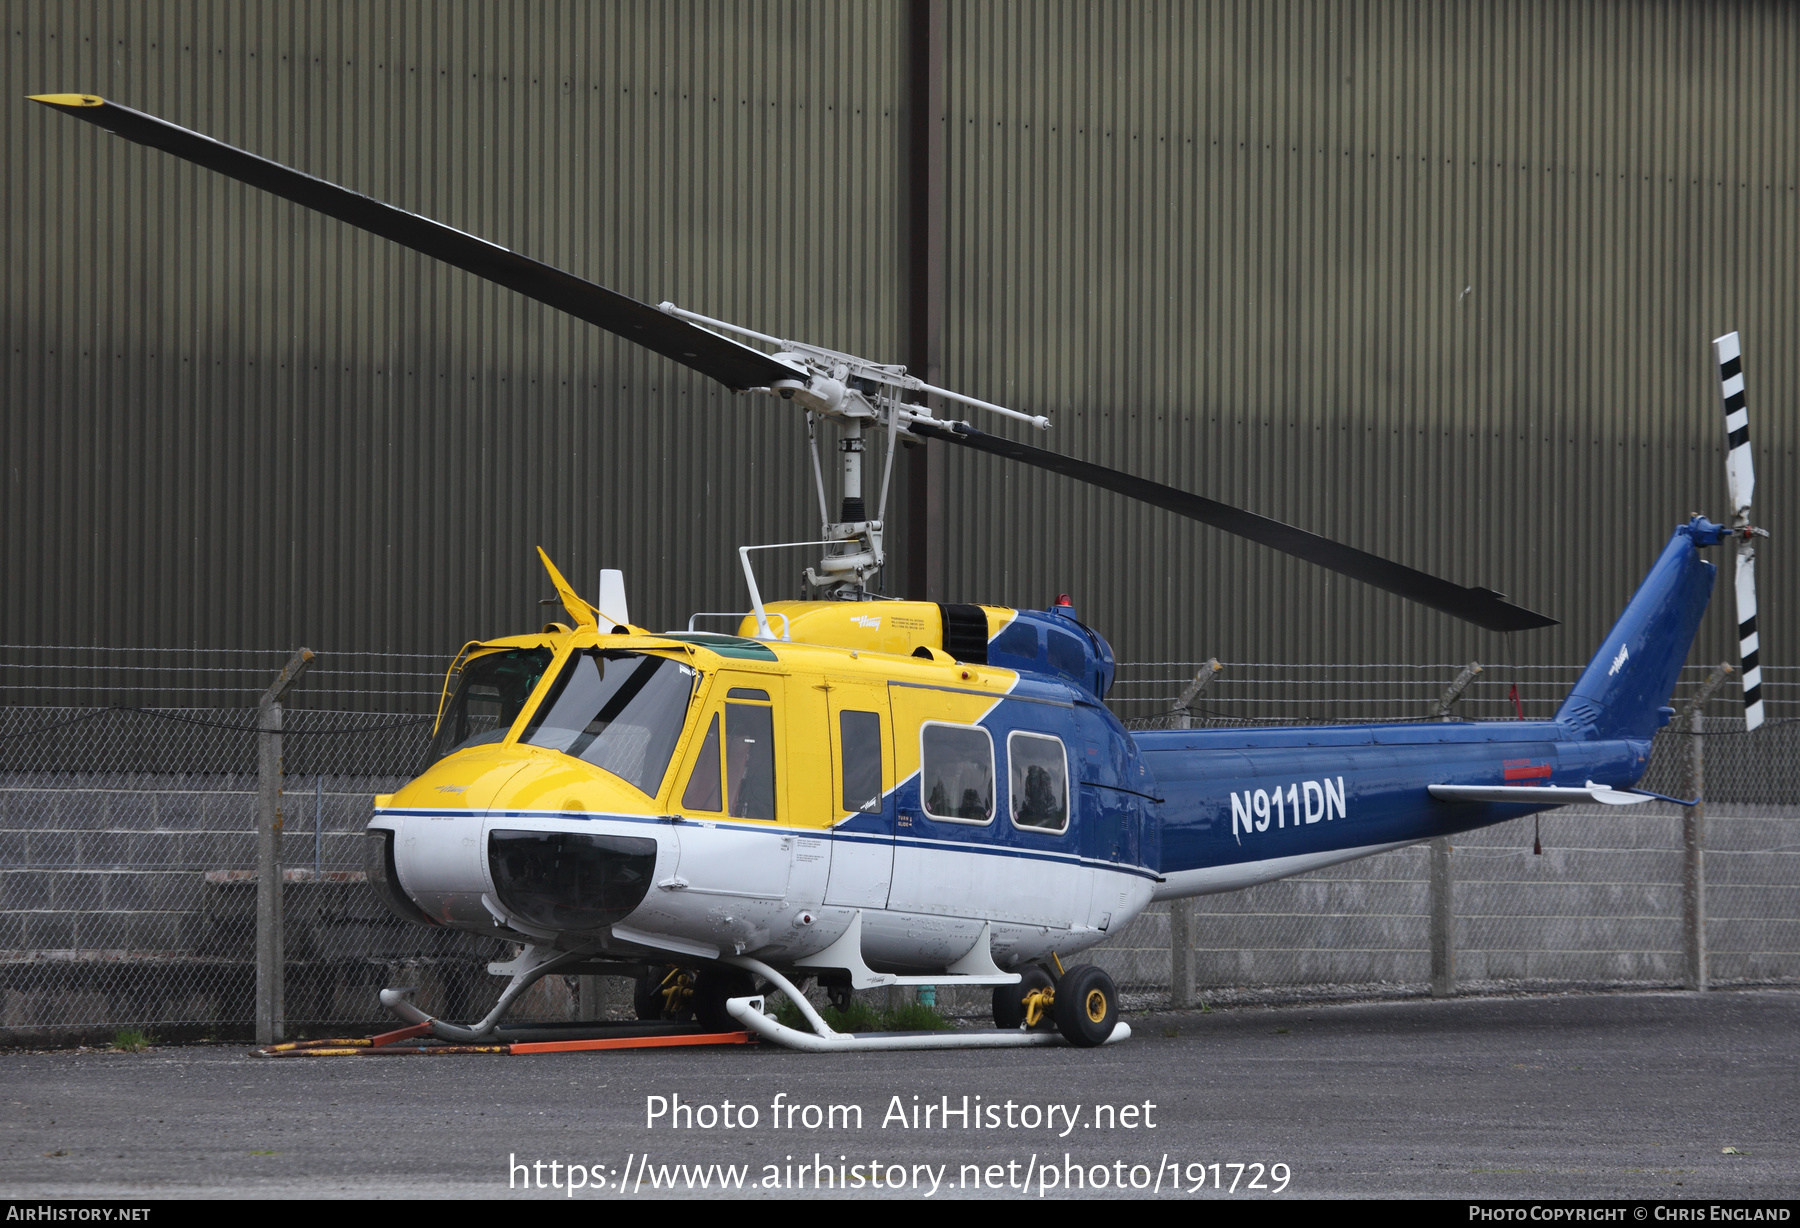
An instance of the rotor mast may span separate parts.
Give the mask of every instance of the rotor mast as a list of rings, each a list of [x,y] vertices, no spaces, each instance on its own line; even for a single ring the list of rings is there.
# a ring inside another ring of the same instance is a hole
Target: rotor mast
[[[824,596],[847,600],[871,600],[871,584],[886,563],[883,538],[894,456],[901,435],[916,422],[936,420],[928,406],[901,400],[906,392],[937,395],[1047,430],[1049,420],[932,386],[907,373],[905,366],[878,364],[851,354],[777,337],[663,303],[661,311],[705,329],[730,333],[776,347],[772,360],[809,373],[810,379],[777,379],[768,386],[747,389],[798,402],[808,410],[808,440],[821,515],[821,541],[826,551],[816,566],[805,569],[805,582]],[[833,420],[838,429],[840,495],[837,520],[832,519],[814,424],[821,418]],[[885,429],[887,435],[880,495],[871,518],[865,497],[864,472],[869,426]]]

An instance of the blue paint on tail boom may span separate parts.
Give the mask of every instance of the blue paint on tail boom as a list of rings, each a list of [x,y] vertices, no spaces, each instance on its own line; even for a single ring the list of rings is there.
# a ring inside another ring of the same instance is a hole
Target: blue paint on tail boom
[[[1647,765],[1651,738],[1672,712],[1665,706],[1709,600],[1717,570],[1695,552],[1722,539],[1722,528],[1699,517],[1678,528],[1553,721],[1438,723],[1138,732],[1133,736],[1158,798],[1148,819],[1158,832],[1144,843],[1163,879],[1159,899],[1233,889],[1399,846],[1505,821],[1546,808],[1527,804],[1437,801],[1427,792],[1430,784],[1583,786],[1591,781],[1622,789],[1634,786]]]

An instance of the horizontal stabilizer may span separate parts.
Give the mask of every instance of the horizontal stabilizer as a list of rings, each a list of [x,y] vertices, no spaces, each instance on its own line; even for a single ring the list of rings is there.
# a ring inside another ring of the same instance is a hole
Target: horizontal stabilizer
[[[1434,784],[1429,786],[1429,793],[1437,800],[1459,802],[1494,802],[1539,805],[1560,805],[1598,803],[1613,805],[1633,805],[1655,800],[1649,794],[1621,791],[1589,781],[1584,787],[1532,786],[1494,786]]]

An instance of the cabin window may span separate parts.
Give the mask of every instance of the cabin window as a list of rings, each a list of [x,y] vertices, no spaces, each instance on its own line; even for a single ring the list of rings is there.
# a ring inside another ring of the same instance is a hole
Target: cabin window
[[[469,662],[462,668],[455,693],[445,708],[427,751],[426,767],[459,749],[503,740],[552,661],[554,653],[548,648],[530,648],[488,653]]]
[[[921,793],[926,813],[933,818],[984,824],[992,819],[995,777],[991,736],[981,727],[926,723],[921,730]]]
[[[775,791],[775,763],[772,706],[729,701],[725,706],[725,770],[730,816],[741,818],[771,820],[776,818]]]
[[[632,652],[589,649],[570,657],[529,722],[521,742],[560,751],[606,770],[652,796],[657,793],[686,720],[696,671],[671,659]]]
[[[1008,738],[1010,808],[1013,822],[1020,827],[1060,833],[1068,827],[1068,777],[1066,753],[1062,742],[1053,736],[1016,732]]]
[[[714,714],[682,798],[683,810],[714,812],[720,812],[722,801],[720,758],[719,716]]]
[[[842,768],[842,810],[854,812],[877,813],[881,812],[883,795],[881,728],[880,715],[873,712],[845,710],[840,712],[840,756]]]

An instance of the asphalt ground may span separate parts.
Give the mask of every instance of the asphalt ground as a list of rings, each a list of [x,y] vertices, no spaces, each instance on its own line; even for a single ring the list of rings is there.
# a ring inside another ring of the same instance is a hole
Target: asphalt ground
[[[817,1156],[860,1197],[1033,1197],[1071,1194],[1106,1197],[1793,1198],[1800,1194],[1800,991],[1540,995],[1134,1015],[1132,1040],[1109,1048],[810,1055],[766,1047],[512,1056],[257,1059],[238,1047],[171,1047],[136,1054],[97,1052],[0,1053],[0,1195],[15,1197],[225,1196],[666,1197],[670,1177],[681,1195],[718,1194],[720,1168],[745,1172],[745,1194],[812,1196]],[[732,1107],[733,1126],[646,1121],[657,1101]],[[914,1105],[963,1107],[980,1111],[912,1128]],[[844,1110],[808,1129],[806,1106]],[[571,1162],[588,1185],[567,1188]]]

